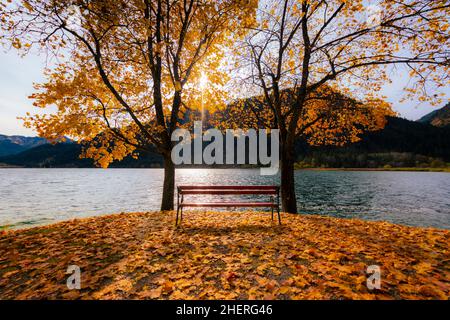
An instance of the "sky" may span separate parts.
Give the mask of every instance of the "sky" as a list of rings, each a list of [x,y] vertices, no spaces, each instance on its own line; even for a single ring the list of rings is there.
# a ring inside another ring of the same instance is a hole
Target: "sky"
[[[35,131],[24,127],[22,121],[16,118],[24,115],[28,112],[33,113],[44,111],[32,106],[32,100],[27,98],[33,91],[33,83],[44,82],[43,71],[46,64],[44,55],[30,54],[23,58],[14,51],[5,52],[0,50],[0,134],[34,136],[36,135]],[[402,117],[411,120],[415,120],[432,111],[444,105],[434,107],[427,103],[419,103],[416,101],[407,101],[403,103],[398,102],[404,94],[402,88],[408,81],[408,74],[404,69],[398,68],[392,75],[392,84],[386,85],[383,89],[383,93],[392,104],[395,111]],[[450,87],[446,87],[444,91],[449,98],[450,96]]]
[[[34,113],[39,109],[32,105],[32,100],[28,99],[28,96],[33,93],[33,82],[44,82],[43,71],[45,64],[45,57],[40,57],[36,55],[29,55],[22,59],[14,50],[7,53],[0,51],[0,134],[34,136],[37,134],[31,129],[24,128],[22,121],[16,118],[20,116],[24,116],[27,112]]]

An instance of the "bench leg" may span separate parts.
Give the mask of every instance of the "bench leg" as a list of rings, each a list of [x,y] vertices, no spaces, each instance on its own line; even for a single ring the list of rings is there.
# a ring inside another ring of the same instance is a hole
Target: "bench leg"
[[[180,192],[178,188],[177,193],[177,208],[176,221],[175,226],[178,226],[178,219],[180,207]]]
[[[178,191],[177,204],[177,211],[176,222],[176,226],[180,225],[178,224],[180,223],[181,225],[183,214],[183,202],[184,198],[182,194],[181,197],[181,202],[180,199],[180,195]],[[179,220],[179,223],[178,222]]]
[[[271,219],[273,222],[274,208],[274,203],[275,205],[274,201],[274,197],[272,196],[271,195],[270,199],[272,203],[271,210]]]
[[[279,206],[277,210],[278,212],[278,217],[279,225],[281,225],[281,221],[280,212]]]
[[[280,226],[281,224],[280,209],[280,196],[278,192],[277,199],[277,206],[278,220]]]

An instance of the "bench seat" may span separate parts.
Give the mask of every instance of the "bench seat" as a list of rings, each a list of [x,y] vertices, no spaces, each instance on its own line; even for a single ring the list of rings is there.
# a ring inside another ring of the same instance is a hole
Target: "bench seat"
[[[183,194],[186,195],[200,195],[198,194],[207,195],[252,195],[250,194],[257,195],[275,195],[277,194],[275,190],[261,189],[256,189],[228,190],[206,189],[196,189],[194,190],[183,190]]]
[[[193,203],[181,203],[180,206],[183,207],[272,207],[276,208],[278,204],[271,202],[197,202]]]
[[[179,216],[181,222],[183,215],[183,208],[192,207],[249,207],[270,208],[272,213],[272,221],[275,209],[278,214],[278,222],[281,224],[280,210],[279,205],[279,186],[273,186],[261,185],[263,186],[253,185],[248,186],[242,185],[233,186],[227,185],[218,185],[212,186],[198,185],[192,186],[178,186],[177,189],[178,193],[177,198],[177,213],[175,226],[178,226]],[[270,201],[255,201],[255,199],[251,199],[247,200],[243,199],[226,201],[227,200],[220,199],[220,201],[212,202],[197,201],[193,199],[188,201],[185,201],[184,197],[190,195],[222,195],[226,196],[237,195],[254,195],[261,196],[265,195],[270,197]]]

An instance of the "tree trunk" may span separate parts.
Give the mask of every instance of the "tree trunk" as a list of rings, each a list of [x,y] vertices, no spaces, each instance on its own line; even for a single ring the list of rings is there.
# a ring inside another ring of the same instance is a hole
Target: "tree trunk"
[[[282,211],[290,213],[297,213],[297,205],[295,192],[294,169],[294,146],[287,143],[283,140],[281,147],[281,193]]]
[[[175,175],[175,167],[170,156],[167,157],[164,157],[164,173],[163,192],[161,206],[161,211],[168,210],[174,210],[174,197]]]

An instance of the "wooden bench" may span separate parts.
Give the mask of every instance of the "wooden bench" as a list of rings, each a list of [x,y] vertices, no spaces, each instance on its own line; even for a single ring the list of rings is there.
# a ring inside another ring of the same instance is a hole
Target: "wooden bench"
[[[281,225],[279,202],[280,197],[279,186],[229,186],[219,186],[177,186],[177,205],[176,226],[178,226],[179,220],[181,224],[183,213],[183,208],[190,207],[205,207],[209,208],[214,207],[264,207],[271,208],[271,216],[273,221],[274,209],[277,210],[279,224]],[[266,195],[270,196],[270,201],[231,201],[207,202],[185,201],[185,196],[189,195]]]

